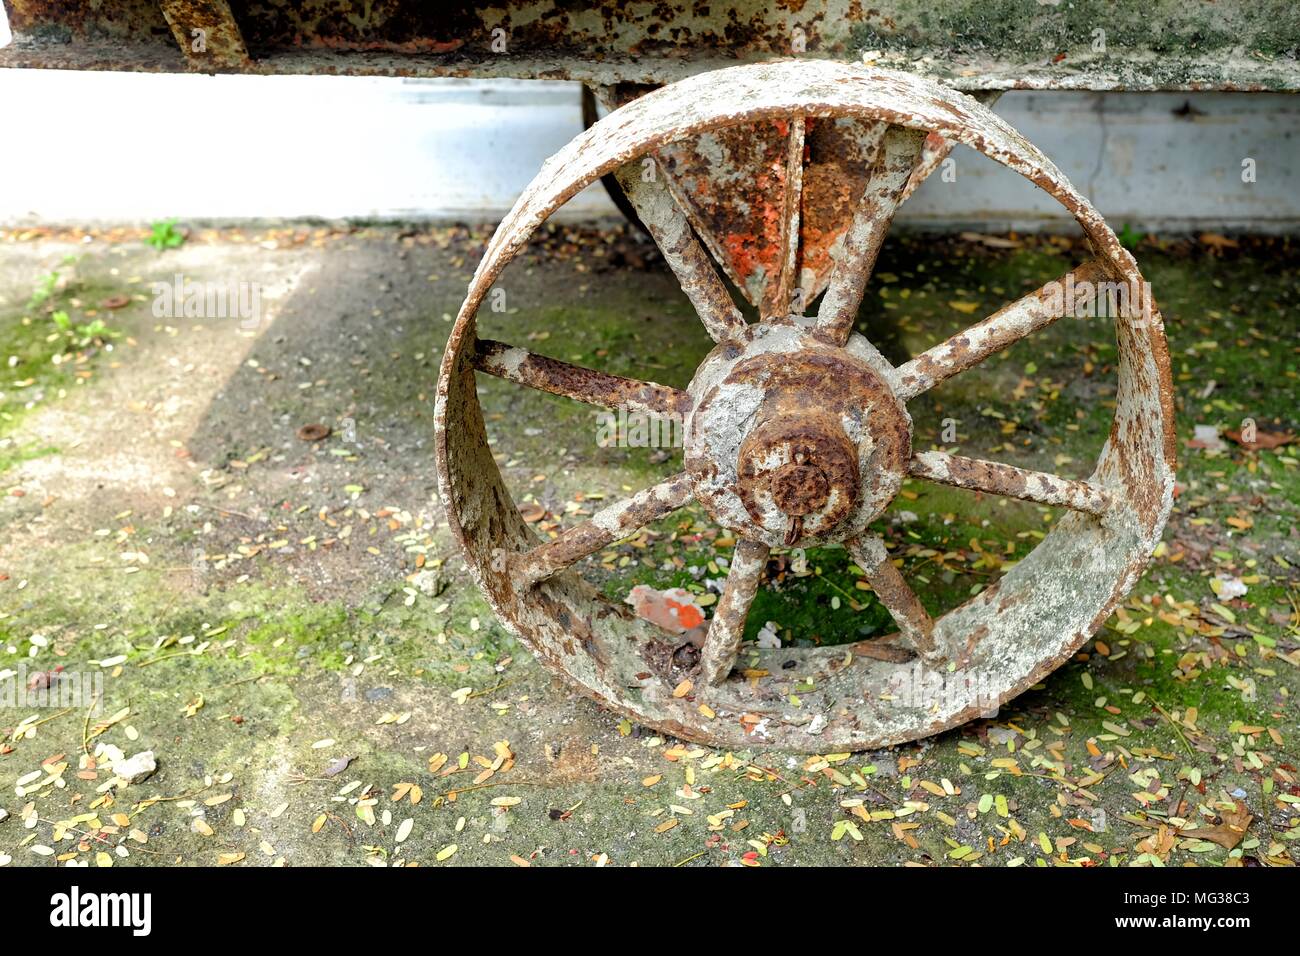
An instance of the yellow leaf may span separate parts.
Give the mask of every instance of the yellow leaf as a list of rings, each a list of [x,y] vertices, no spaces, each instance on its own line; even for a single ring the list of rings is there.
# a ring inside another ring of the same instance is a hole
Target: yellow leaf
[[[98,722],[91,731],[88,736],[91,738],[101,735],[109,728],[123,720],[130,715],[131,711],[129,707],[126,707],[116,713],[108,719]]]
[[[436,859],[438,862],[442,862],[448,859],[456,853],[458,849],[457,844],[451,844],[439,851],[436,855]]]

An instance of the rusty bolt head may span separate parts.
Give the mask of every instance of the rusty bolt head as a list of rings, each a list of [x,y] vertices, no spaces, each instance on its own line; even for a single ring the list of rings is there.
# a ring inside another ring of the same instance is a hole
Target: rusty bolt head
[[[756,416],[761,420],[741,444],[737,467],[737,491],[752,521],[790,539],[791,518],[800,518],[799,529],[830,531],[848,516],[859,498],[859,453],[846,434],[838,416],[815,410],[819,403],[800,388],[774,388]]]
[[[786,515],[801,516],[820,509],[826,502],[830,493],[830,482],[820,468],[809,464],[799,464],[791,462],[778,469],[771,478],[771,486],[774,502]]]

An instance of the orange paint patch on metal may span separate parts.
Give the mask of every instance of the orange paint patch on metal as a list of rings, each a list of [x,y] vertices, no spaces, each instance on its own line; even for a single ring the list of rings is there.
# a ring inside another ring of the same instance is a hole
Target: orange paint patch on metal
[[[780,121],[722,129],[665,146],[656,154],[696,233],[752,306],[759,307],[769,300],[779,273],[784,244],[783,204],[788,182],[787,161],[788,122]],[[847,231],[852,213],[861,198],[886,125],[853,118],[809,118],[804,138],[796,280],[804,304],[810,304],[826,287],[832,267],[831,250]]]

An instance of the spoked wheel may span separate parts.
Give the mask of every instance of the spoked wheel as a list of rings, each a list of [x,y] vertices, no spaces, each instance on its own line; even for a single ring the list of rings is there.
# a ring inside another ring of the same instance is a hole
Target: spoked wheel
[[[610,114],[548,161],[496,232],[474,277],[445,353],[438,390],[437,451],[442,500],[468,565],[499,617],[543,662],[610,708],[663,732],[713,745],[829,752],[879,746],[924,737],[995,709],[1059,666],[1101,625],[1138,579],[1158,539],[1171,504],[1173,479],[1172,394],[1163,326],[1134,262],[1093,208],[1037,149],[978,102],[927,81],[885,70],[802,60],[737,67],[697,76],[648,94]],[[852,328],[865,286],[895,211],[935,142],[963,143],[1018,172],[1057,199],[1081,225],[1095,256],[1071,272],[896,368]],[[587,184],[614,171],[716,345],[685,390],[599,373],[476,336],[476,312],[501,271],[545,219]],[[944,453],[912,451],[907,401],[1065,315],[1071,301],[1104,281],[1132,290],[1115,322],[1118,347],[1116,411],[1092,476],[1082,481]],[[476,392],[476,370],[591,404],[686,418],[683,471],[598,513],[542,543],[520,516],[490,452]],[[907,476],[1070,509],[1038,547],[979,595],[933,620],[868,524],[885,510]],[[738,540],[700,655],[680,655],[682,640],[602,597],[573,567],[583,559],[694,501]],[[742,643],[744,623],[772,548],[843,543],[899,629],[890,637],[834,647],[764,648]],[[700,160],[761,130],[778,132],[785,163],[752,171],[780,184],[775,226],[741,255],[711,228],[707,191],[690,179]],[[809,201],[803,185],[826,172],[807,159],[814,136],[847,129],[865,146],[861,181],[843,190],[833,210]],[[746,323],[698,236],[702,237],[761,317]],[[813,315],[803,308],[825,290]]]

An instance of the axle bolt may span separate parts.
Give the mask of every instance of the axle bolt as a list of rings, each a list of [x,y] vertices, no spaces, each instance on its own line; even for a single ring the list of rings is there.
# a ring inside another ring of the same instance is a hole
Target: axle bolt
[[[814,465],[802,463],[805,456],[800,455],[796,461],[784,465],[772,476],[771,486],[774,503],[787,515],[799,517],[818,510],[827,502],[830,492],[830,483],[825,474]]]

